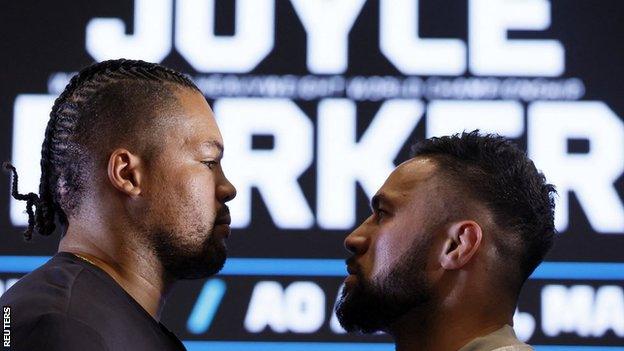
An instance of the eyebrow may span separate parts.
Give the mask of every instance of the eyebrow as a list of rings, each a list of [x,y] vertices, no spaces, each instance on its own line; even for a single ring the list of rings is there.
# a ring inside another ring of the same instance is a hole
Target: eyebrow
[[[222,158],[224,150],[224,146],[219,142],[214,140],[209,140],[201,143],[202,146],[207,146],[211,148],[216,148],[219,152],[217,158]]]

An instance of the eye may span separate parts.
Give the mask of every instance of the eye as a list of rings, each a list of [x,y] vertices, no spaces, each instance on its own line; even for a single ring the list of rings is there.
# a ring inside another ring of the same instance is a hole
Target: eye
[[[212,170],[213,169],[218,165],[218,162],[216,161],[202,161],[202,163],[208,167],[208,168]]]
[[[377,209],[373,212],[375,212],[375,216],[377,217],[377,221],[379,222],[386,217],[387,217],[387,212],[381,209]]]

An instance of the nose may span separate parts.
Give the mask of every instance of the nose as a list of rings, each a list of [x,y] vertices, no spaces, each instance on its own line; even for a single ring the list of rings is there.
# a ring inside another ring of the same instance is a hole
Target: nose
[[[356,255],[360,255],[366,252],[369,244],[369,237],[365,233],[363,227],[364,223],[357,228],[350,234],[345,238],[344,243],[345,248],[350,252]]]
[[[220,202],[225,203],[230,201],[235,198],[237,193],[236,189],[230,181],[223,174],[221,184],[218,185],[217,190],[217,197]]]

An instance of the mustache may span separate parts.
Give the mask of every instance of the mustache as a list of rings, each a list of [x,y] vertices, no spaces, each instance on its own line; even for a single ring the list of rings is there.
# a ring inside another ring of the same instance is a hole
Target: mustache
[[[348,273],[350,274],[354,274],[360,276],[361,274],[361,270],[359,265],[357,264],[355,256],[352,256],[345,260],[345,261],[347,268]]]
[[[230,216],[230,211],[228,206],[227,205],[223,205],[217,212],[217,218],[221,218],[223,217]]]

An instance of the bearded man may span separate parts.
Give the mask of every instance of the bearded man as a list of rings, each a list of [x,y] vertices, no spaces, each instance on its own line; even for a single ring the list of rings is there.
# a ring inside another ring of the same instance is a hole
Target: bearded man
[[[175,280],[207,277],[220,271],[226,257],[225,240],[230,232],[230,217],[226,202],[234,198],[236,190],[225,177],[220,164],[223,153],[223,141],[209,105],[197,87],[185,76],[171,69],[152,63],[121,59],[98,63],[84,69],[73,77],[52,108],[42,147],[40,193],[19,194],[17,190],[17,173],[10,164],[5,166],[13,172],[13,197],[26,201],[30,224],[24,236],[29,240],[34,232],[49,236],[59,223],[62,237],[56,254],[45,264],[22,278],[0,298],[0,305],[12,306],[12,350],[184,350],[184,344],[159,321],[167,297]]]
[[[398,351],[430,350],[447,351],[532,350],[517,339],[511,326],[521,287],[552,246],[554,233],[554,189],[521,150],[500,136],[479,134],[473,132],[421,141],[413,147],[413,157],[396,168],[372,199],[372,215],[345,239],[345,246],[352,254],[347,263],[349,273],[337,307],[338,319],[346,330],[369,333],[386,330],[394,339]]]

